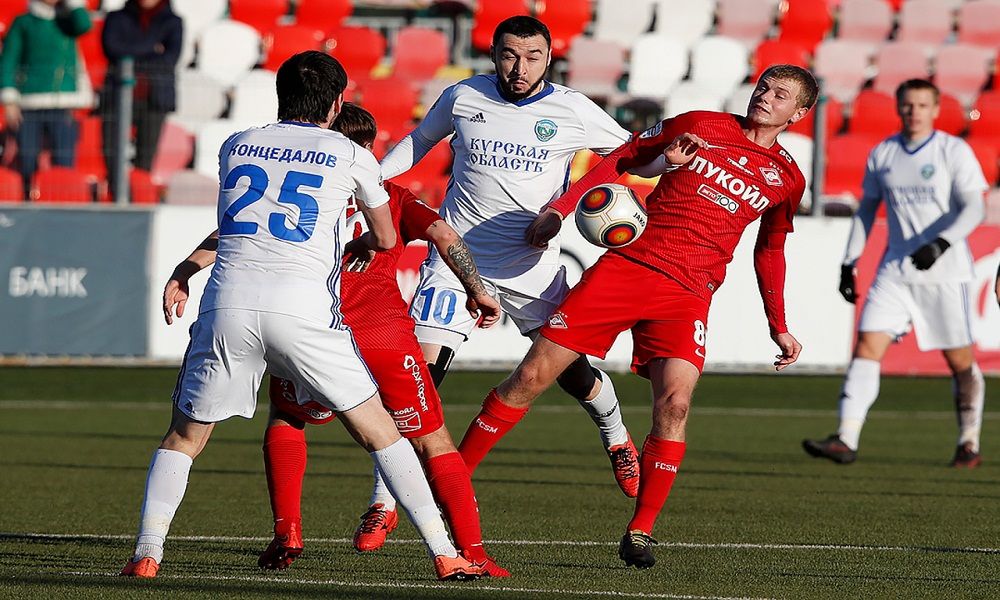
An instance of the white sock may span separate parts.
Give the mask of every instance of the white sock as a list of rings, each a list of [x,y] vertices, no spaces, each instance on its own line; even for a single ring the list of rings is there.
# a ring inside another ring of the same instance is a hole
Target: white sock
[[[953,385],[959,432],[958,446],[972,442],[973,451],[978,453],[982,420],[984,408],[985,384],[982,373],[977,364],[973,363],[969,370],[956,374],[953,380]]]
[[[141,509],[140,524],[133,561],[146,557],[151,557],[158,563],[162,562],[164,542],[174,515],[184,496],[191,466],[193,461],[188,455],[178,451],[158,449],[153,455],[148,471],[143,504]]]
[[[598,427],[600,435],[606,449],[618,445],[626,443],[628,439],[628,432],[623,422],[619,404],[612,381],[608,374],[598,369],[593,368],[601,382],[600,390],[592,400],[577,400]]]
[[[384,510],[391,511],[396,508],[396,500],[392,495],[376,463],[374,469],[374,484],[371,498],[369,506],[380,503],[384,505]]]
[[[841,393],[839,409],[840,423],[838,431],[838,435],[843,442],[854,451],[858,449],[860,435],[868,412],[878,396],[880,383],[880,361],[861,358],[853,358],[848,368]]]
[[[419,461],[409,441],[401,437],[396,443],[371,453],[377,467],[382,473],[386,484],[422,537],[431,556],[445,555],[451,557],[457,556],[457,552],[450,539]]]

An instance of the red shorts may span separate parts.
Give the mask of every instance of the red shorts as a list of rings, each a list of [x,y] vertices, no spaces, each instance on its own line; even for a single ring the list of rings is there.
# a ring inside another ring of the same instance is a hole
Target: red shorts
[[[302,405],[297,399],[297,393],[293,383],[289,380],[271,375],[269,385],[269,398],[271,402],[277,409],[306,423],[316,425],[322,425],[335,419],[336,415],[332,410],[314,401],[303,398]]]
[[[678,358],[688,361],[701,371],[704,365],[709,303],[671,277],[610,252],[603,255],[596,264],[585,271],[580,282],[574,287],[540,332],[544,337],[566,348],[585,354],[604,358],[620,332],[631,329],[633,341],[632,371],[648,378],[648,362],[655,358]]]

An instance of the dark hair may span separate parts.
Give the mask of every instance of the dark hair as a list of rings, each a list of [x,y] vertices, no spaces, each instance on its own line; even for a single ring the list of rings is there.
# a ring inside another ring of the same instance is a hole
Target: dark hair
[[[494,31],[492,39],[492,44],[494,47],[498,45],[504,35],[510,34],[520,38],[527,38],[537,35],[541,35],[545,40],[547,46],[551,47],[551,35],[547,26],[539,20],[530,16],[513,16],[504,20],[498,24]]]
[[[341,133],[360,146],[373,143],[377,134],[377,127],[375,119],[371,113],[358,105],[350,102],[345,102],[330,128]]]
[[[790,80],[799,84],[800,89],[797,99],[797,104],[801,107],[812,108],[818,97],[819,89],[815,78],[809,70],[798,66],[786,64],[779,64],[768,67],[757,80],[761,81],[767,78],[772,78],[782,80]]]
[[[928,90],[932,91],[935,103],[936,104],[939,102],[940,92],[936,86],[928,80],[916,78],[904,81],[898,86],[895,92],[895,96],[897,103],[901,102],[905,93],[911,90]]]
[[[278,98],[278,120],[293,120],[311,123],[320,123],[326,120],[333,104],[347,87],[347,73],[336,59],[320,51],[310,50],[293,55],[280,65],[276,77],[276,87]]]

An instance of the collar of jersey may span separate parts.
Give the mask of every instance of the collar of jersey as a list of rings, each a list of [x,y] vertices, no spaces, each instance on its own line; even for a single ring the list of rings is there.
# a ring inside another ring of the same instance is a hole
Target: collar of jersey
[[[908,149],[904,138],[903,138],[902,134],[898,134],[897,137],[898,142],[902,149],[909,155],[913,155],[920,151],[924,147],[936,136],[937,130],[933,130],[931,135],[912,151]]]
[[[306,127],[313,127],[317,128],[321,127],[317,124],[298,121],[290,120],[283,120],[279,123],[283,124],[299,126]]]
[[[546,81],[541,91],[533,96],[514,102],[507,101],[503,94],[502,90],[499,84],[498,78],[495,78],[494,81],[498,94],[503,101],[519,107],[525,106],[542,99],[555,91],[554,86],[550,83]]]

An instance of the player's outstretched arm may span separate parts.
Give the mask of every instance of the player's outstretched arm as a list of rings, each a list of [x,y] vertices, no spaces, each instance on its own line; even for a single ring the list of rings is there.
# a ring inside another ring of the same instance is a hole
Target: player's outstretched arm
[[[194,251],[183,261],[175,267],[171,276],[165,286],[163,294],[163,309],[165,321],[169,325],[173,323],[174,313],[178,319],[182,317],[189,297],[189,278],[206,267],[214,263],[216,256],[218,244],[218,229],[204,239]]]
[[[425,231],[425,239],[434,245],[445,262],[462,284],[468,293],[467,308],[472,315],[480,318],[479,327],[487,328],[498,322],[501,312],[499,303],[488,291],[480,276],[470,249],[459,234],[442,219],[433,222]]]

